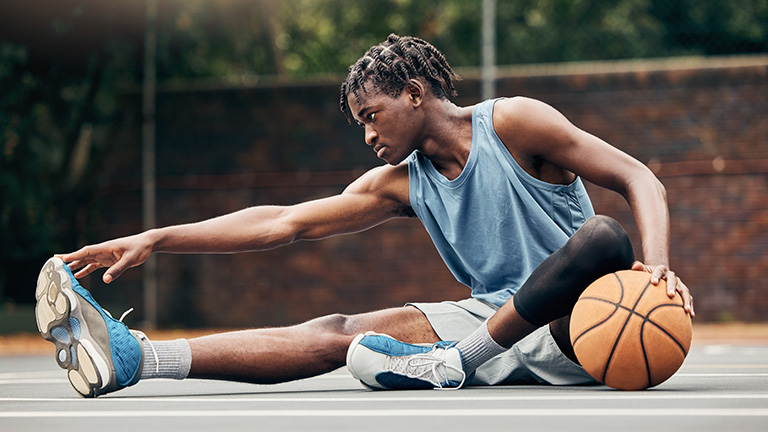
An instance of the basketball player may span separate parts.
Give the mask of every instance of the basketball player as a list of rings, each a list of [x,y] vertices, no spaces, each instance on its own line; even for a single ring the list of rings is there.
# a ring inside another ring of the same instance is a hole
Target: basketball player
[[[319,375],[346,365],[368,387],[393,389],[534,382],[558,385],[594,382],[575,360],[568,336],[568,316],[581,290],[601,275],[623,269],[649,272],[655,284],[665,278],[669,296],[681,294],[686,312],[694,316],[693,300],[686,285],[669,269],[670,228],[664,187],[643,164],[598,138],[574,126],[554,108],[536,100],[520,97],[492,100],[462,108],[451,102],[456,76],[440,51],[419,38],[391,35],[353,64],[341,89],[341,109],[346,118],[364,129],[365,143],[387,164],[370,170],[336,196],[284,207],[266,206],[253,207],[197,223],[162,228],[85,247],[75,252],[56,256],[45,264],[38,279],[36,315],[41,334],[57,346],[57,362],[65,369],[74,388],[83,396],[97,396],[152,378],[202,378],[259,383],[276,383]],[[329,315],[291,327],[228,332],[189,340],[151,341],[105,312],[76,280],[104,267],[103,282],[110,283],[128,269],[142,264],[152,253],[226,253],[267,250],[297,242],[362,231],[392,219],[419,217],[454,276],[471,289],[471,298],[457,302],[415,304],[351,316]],[[581,179],[616,191],[628,200],[640,232],[644,262],[635,261],[628,236],[615,220],[595,215]]]

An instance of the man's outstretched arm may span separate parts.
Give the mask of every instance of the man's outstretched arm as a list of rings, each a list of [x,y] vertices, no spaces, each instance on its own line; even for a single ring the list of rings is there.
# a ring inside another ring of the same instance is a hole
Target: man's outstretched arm
[[[373,169],[359,178],[338,195],[289,206],[256,206],[199,222],[154,229],[138,234],[84,247],[73,253],[58,255],[76,272],[75,277],[81,278],[100,268],[108,268],[103,277],[104,283],[110,283],[128,269],[143,264],[152,253],[231,253],[269,250],[303,240],[316,240],[333,236],[363,231],[393,218],[402,216],[408,208],[408,186],[407,167],[402,165],[397,167],[384,166]]]

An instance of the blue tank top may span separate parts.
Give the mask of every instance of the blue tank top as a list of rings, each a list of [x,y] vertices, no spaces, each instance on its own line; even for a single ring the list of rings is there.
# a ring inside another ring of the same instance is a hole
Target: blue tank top
[[[594,215],[594,210],[580,178],[568,185],[550,184],[532,177],[519,166],[495,132],[492,121],[493,108],[496,100],[489,100],[474,106],[472,118],[472,140],[469,157],[461,174],[453,180],[449,180],[437,171],[429,159],[417,151],[408,157],[410,204],[429,234],[443,260],[458,281],[470,287],[472,296],[500,306],[512,296],[541,262],[564,244],[567,240],[586,220]]]

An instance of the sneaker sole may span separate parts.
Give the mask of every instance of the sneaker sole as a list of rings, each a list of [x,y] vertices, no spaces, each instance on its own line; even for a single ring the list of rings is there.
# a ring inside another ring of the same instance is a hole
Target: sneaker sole
[[[38,329],[43,338],[53,343],[56,348],[56,359],[58,366],[68,371],[68,379],[75,390],[83,397],[94,397],[103,393],[109,383],[112,369],[109,358],[94,341],[76,292],[72,288],[71,281],[62,260],[54,257],[47,261],[40,272],[37,283],[35,312]],[[88,308],[93,306],[84,302]]]

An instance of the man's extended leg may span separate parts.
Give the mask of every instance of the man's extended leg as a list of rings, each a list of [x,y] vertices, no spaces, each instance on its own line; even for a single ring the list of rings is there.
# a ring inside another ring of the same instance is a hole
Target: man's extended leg
[[[82,396],[92,397],[122,389],[146,378],[183,378],[188,377],[230,380],[257,383],[274,383],[313,376],[344,366],[347,348],[356,334],[368,331],[386,332],[406,341],[435,342],[440,340],[422,313],[413,307],[396,308],[352,316],[334,315],[316,319],[294,327],[252,330],[217,334],[189,340],[150,342],[142,333],[129,330],[122,321],[112,318],[76,280],[67,266],[58,257],[47,261],[38,276],[36,317],[41,335],[56,345],[56,358],[60,367],[67,369],[70,382]]]
[[[449,348],[437,346],[430,355],[448,365],[448,369],[434,368],[439,371],[454,369],[457,355],[451,355],[451,351],[459,351],[460,366],[469,373],[488,360],[503,352],[539,327],[552,322],[552,334],[561,350],[575,362],[563,324],[567,321],[558,320],[569,315],[580,293],[592,282],[604,274],[630,268],[634,257],[631,243],[627,235],[617,222],[607,217],[595,217],[586,222],[569,240],[565,246],[546,259],[533,273],[512,299],[506,303],[490,318],[473,333]],[[350,350],[356,355],[350,357],[348,366],[365,385],[377,388],[404,388],[400,384],[394,385],[377,381],[379,376],[389,377],[392,371],[385,371],[383,365],[395,364],[389,358],[402,357],[396,364],[409,364],[408,358],[415,355],[425,357],[423,353],[413,353],[411,349],[401,349],[396,341],[388,341],[378,336],[371,335],[369,341],[364,337],[355,340]],[[405,370],[403,382],[422,380],[412,372],[416,370],[420,375],[423,371],[412,368]],[[440,386],[452,386],[446,380]]]
[[[315,319],[293,327],[249,330],[217,334],[189,340],[193,358],[189,377],[240,381],[265,384],[282,382],[314,376],[334,370],[345,365],[347,349],[355,336],[368,330],[390,334],[406,342],[432,343],[440,340],[423,314],[415,308],[407,306],[350,316],[336,314]]]

